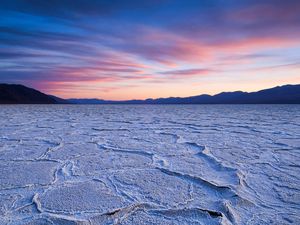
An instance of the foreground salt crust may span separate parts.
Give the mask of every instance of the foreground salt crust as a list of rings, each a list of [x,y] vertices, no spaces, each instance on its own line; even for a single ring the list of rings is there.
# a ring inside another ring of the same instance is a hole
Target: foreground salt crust
[[[0,107],[0,224],[18,225],[65,224],[91,225],[106,224],[240,224],[300,224],[300,165],[300,106],[292,105],[204,106],[149,106],[112,106],[38,105],[10,106]]]

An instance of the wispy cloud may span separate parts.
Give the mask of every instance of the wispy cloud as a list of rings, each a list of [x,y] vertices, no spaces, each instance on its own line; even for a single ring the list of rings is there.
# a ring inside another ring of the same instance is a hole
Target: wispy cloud
[[[215,83],[220,73],[225,80],[224,71],[228,73],[250,68],[271,67],[277,70],[284,70],[287,83],[289,82],[289,67],[279,66],[285,64],[291,64],[299,59],[300,39],[300,2],[295,0],[235,1],[226,2],[218,0],[193,1],[169,0],[157,1],[150,0],[142,1],[135,0],[127,1],[71,1],[67,0],[55,1],[36,1],[15,0],[1,2],[0,39],[0,81],[24,83],[48,91],[68,90],[68,97],[83,90],[120,90],[123,86],[140,87],[151,88],[148,83],[161,83],[173,85],[173,79],[194,82],[196,78],[200,80],[206,77],[215,77]],[[257,70],[263,80],[266,75],[261,70]],[[242,72],[237,79],[248,79]],[[101,88],[103,84],[110,86]],[[229,81],[232,75],[227,75]]]
[[[161,72],[159,73],[165,75],[169,75],[173,78],[179,77],[180,78],[188,78],[190,76],[202,76],[207,75],[215,71],[208,69],[201,69],[197,68],[195,69],[190,69],[176,70],[172,70]]]

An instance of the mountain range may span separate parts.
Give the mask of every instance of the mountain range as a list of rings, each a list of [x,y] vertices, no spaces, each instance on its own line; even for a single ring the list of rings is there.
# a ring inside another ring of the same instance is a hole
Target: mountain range
[[[0,84],[0,104],[56,104],[57,102],[54,98],[48,95],[34,89],[26,87],[26,86],[14,84]]]
[[[188,97],[174,97],[153,99],[139,100],[116,101],[97,99],[63,99],[52,95],[48,95],[34,89],[22,85],[14,84],[0,84],[0,104],[300,104],[300,84],[296,85],[288,85],[278,86],[273,88],[261,90],[256,92],[244,92],[240,91],[230,92],[224,92],[214,95],[208,95],[206,94]]]

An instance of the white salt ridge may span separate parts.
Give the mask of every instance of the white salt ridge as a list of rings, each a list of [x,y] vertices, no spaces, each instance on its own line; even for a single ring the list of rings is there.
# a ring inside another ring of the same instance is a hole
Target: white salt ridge
[[[300,105],[225,105],[210,105],[128,106],[106,105],[100,106],[47,105],[0,106],[0,225],[32,225],[53,224],[57,225],[140,224],[229,224],[300,224],[300,165]]]

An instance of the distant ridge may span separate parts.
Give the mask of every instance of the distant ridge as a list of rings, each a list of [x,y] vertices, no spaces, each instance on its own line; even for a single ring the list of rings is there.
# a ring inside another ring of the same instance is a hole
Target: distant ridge
[[[76,104],[300,104],[300,85],[285,85],[250,93],[246,92],[239,91],[231,92],[223,92],[212,96],[205,94],[196,96],[188,97],[178,97],[162,98],[154,99],[138,100],[116,101],[110,101],[98,99],[69,99],[68,102]]]
[[[71,102],[69,103],[78,104],[112,104],[116,102],[117,101],[104,100],[95,98],[87,99],[79,99],[73,98],[75,99],[67,99],[67,101]]]
[[[0,84],[0,104],[54,104],[58,103],[55,99],[43,93],[31,88],[26,87],[26,86],[15,84]]]
[[[189,97],[176,97],[152,99],[139,100],[116,101],[97,99],[64,99],[54,96],[45,94],[36,90],[22,85],[12,84],[0,84],[0,104],[300,104],[300,84],[296,85],[285,85],[250,93],[241,91],[229,92],[223,92],[212,96],[206,94]]]

